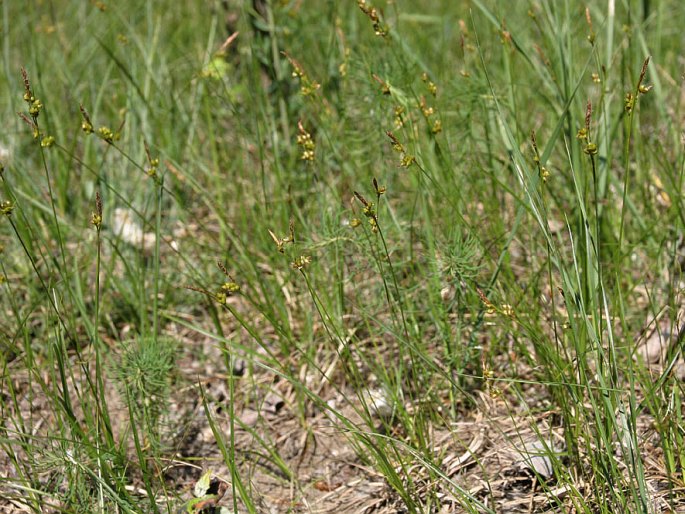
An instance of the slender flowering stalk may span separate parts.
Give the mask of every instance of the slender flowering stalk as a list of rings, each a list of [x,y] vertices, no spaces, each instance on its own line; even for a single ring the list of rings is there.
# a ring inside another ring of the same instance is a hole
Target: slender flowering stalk
[[[375,34],[380,37],[386,37],[389,31],[388,27],[382,20],[380,15],[378,11],[375,7],[369,6],[365,0],[358,0],[357,3],[360,9],[369,19],[372,23]]]
[[[95,282],[95,308],[93,328],[93,344],[95,352],[95,367],[96,371],[95,390],[95,394],[100,406],[96,413],[96,446],[98,458],[98,477],[102,480],[103,460],[100,452],[101,432],[109,430],[110,422],[108,417],[107,400],[105,394],[104,380],[102,370],[102,364],[101,347],[99,335],[99,323],[101,296],[100,289],[101,249],[101,233],[103,217],[103,205],[101,196],[99,191],[96,191],[95,210],[91,215],[91,223],[95,228],[97,232],[97,248]],[[100,504],[104,507],[104,492],[101,484],[98,491]]]
[[[314,142],[311,135],[304,127],[301,121],[298,121],[298,127],[299,133],[297,137],[297,143],[302,149],[301,160],[308,161],[314,161],[316,144]]]
[[[225,266],[221,261],[217,261],[217,266],[227,279],[217,290],[213,292],[196,286],[185,286],[186,289],[201,293],[223,306],[226,306],[228,298],[239,293],[241,289],[240,285],[236,282],[234,280],[227,270]]]
[[[303,96],[308,96],[312,95],[320,88],[320,84],[311,78],[300,63],[285,52],[281,52],[288,60],[293,68],[292,76],[299,79],[301,87],[300,91]]]

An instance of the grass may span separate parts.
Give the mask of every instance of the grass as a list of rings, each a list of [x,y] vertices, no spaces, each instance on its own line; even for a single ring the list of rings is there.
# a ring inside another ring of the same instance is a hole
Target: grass
[[[685,222],[680,29],[685,21],[676,1],[547,2],[343,1],[105,2],[64,1],[57,5],[40,1],[2,4],[1,161],[0,277],[1,413],[0,488],[4,510],[75,512],[673,512],[685,508],[683,393]]]

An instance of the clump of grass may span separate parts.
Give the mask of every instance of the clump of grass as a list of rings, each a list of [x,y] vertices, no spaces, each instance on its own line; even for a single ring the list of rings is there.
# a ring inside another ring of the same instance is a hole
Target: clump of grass
[[[553,476],[534,476],[526,505],[590,512],[659,511],[649,493],[663,490],[662,507],[677,511],[685,452],[680,378],[682,271],[663,255],[685,228],[677,44],[663,35],[679,26],[683,16],[665,2],[556,3],[424,2],[360,0],[352,11],[344,2],[223,2],[209,13],[181,3],[161,12],[149,1],[139,20],[130,20],[127,1],[92,8],[74,0],[74,19],[47,18],[5,2],[3,16],[22,21],[3,31],[7,99],[24,92],[24,114],[16,118],[18,99],[5,107],[28,142],[1,171],[0,308],[12,316],[0,321],[0,347],[12,349],[3,359],[0,447],[13,474],[7,488],[29,494],[24,502],[36,513],[56,503],[71,510],[137,510],[141,480],[150,512],[168,510],[172,505],[166,465],[191,466],[182,458],[208,457],[228,477],[233,510],[259,511],[265,503],[258,472],[265,463],[289,504],[336,496],[335,484],[309,484],[307,462],[319,449],[320,424],[355,451],[352,464],[388,486],[376,506],[429,513],[446,507],[473,512],[511,509],[503,497],[520,484],[491,457],[525,431],[546,440],[541,419],[567,444],[561,454],[547,447]],[[203,359],[200,348],[217,344],[224,373],[203,377],[198,388],[183,391],[203,406],[212,437],[197,456],[164,446],[164,421],[174,389],[177,350],[168,333],[188,338],[183,359]],[[651,316],[667,311],[672,319],[665,364],[657,373],[642,367],[634,338]],[[137,222],[138,244],[116,234],[106,212],[122,207]],[[282,387],[285,408],[241,418],[245,405],[261,410],[260,391]],[[214,380],[227,381],[229,409],[215,409],[203,392]],[[173,247],[162,234],[170,225],[186,228],[185,240]],[[111,412],[110,382],[116,383],[126,408]],[[449,472],[444,463],[459,449],[466,451],[457,471]],[[460,432],[469,423],[486,437],[469,441]],[[16,72],[27,55],[34,77]],[[233,375],[234,364],[244,359],[246,376]],[[94,230],[85,229],[95,196]],[[337,464],[331,453],[315,463]],[[103,27],[97,38],[82,28]],[[663,464],[646,452],[662,451]],[[223,278],[214,280],[216,258]]]
[[[177,349],[175,343],[168,338],[138,337],[134,341],[122,344],[123,349],[113,365],[113,374],[121,391],[132,411],[131,416],[137,425],[134,430],[140,430],[157,450],[161,439],[162,417],[167,413],[174,373]]]

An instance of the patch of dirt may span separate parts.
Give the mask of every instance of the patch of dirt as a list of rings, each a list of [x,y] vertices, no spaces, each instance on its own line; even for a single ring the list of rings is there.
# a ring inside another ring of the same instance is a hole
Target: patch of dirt
[[[193,487],[207,469],[228,486],[219,505],[233,506],[234,491],[231,486],[236,473],[255,502],[258,512],[357,513],[392,513],[408,511],[403,498],[371,464],[373,457],[359,442],[358,435],[406,441],[408,436],[397,429],[390,418],[377,418],[371,428],[358,414],[359,400],[350,383],[325,381],[311,366],[303,366],[295,375],[320,397],[322,404],[310,400],[298,387],[264,364],[270,356],[250,345],[250,335],[233,325],[225,327],[233,354],[231,374],[227,373],[225,354],[219,341],[173,322],[165,327],[165,335],[178,342],[177,374],[167,416],[163,423],[162,457],[156,464],[167,487],[167,496],[156,501],[180,506],[193,498]],[[462,505],[466,495],[481,503],[472,505],[477,511],[516,512],[577,512],[577,507],[570,500],[571,487],[587,498],[588,509],[596,498],[593,485],[576,476],[558,412],[552,408],[547,387],[534,381],[514,382],[535,375],[534,370],[521,359],[512,370],[510,357],[504,354],[492,371],[494,379],[483,391],[473,390],[473,404],[454,422],[434,418],[425,424],[432,464],[396,445],[412,465],[403,469],[392,454],[386,456],[406,491],[438,514],[468,512]],[[65,464],[55,460],[55,445],[71,443],[51,439],[56,421],[53,400],[44,394],[37,379],[22,371],[22,356],[9,364],[3,389],[3,429],[8,442],[0,456],[2,512],[26,512],[22,491],[15,485],[21,482],[21,468],[45,471],[31,477],[38,489],[63,488],[58,478]],[[644,410],[636,420],[641,443],[638,449],[645,465],[652,512],[667,512],[676,504],[685,509],[685,495],[678,499],[671,498],[655,421]],[[136,461],[128,413],[112,382],[106,388],[116,439],[122,442],[132,461]],[[71,375],[69,381],[77,422],[82,423],[84,414],[75,391],[84,391],[87,375],[79,360],[92,361],[92,354],[87,350],[69,355]],[[226,445],[233,436],[237,469],[228,468],[206,413]],[[131,493],[140,497],[140,506],[146,505],[145,490],[136,470],[130,469]],[[299,361],[272,348],[282,365],[294,365]],[[33,449],[29,455],[19,444],[22,438],[30,438]],[[45,390],[54,390],[54,374],[44,376]],[[419,417],[421,405],[406,405],[407,411]],[[588,465],[593,455],[579,455],[580,460]],[[11,382],[17,402],[6,391]],[[14,426],[11,420],[24,420],[25,427]],[[343,423],[332,412],[338,412],[349,422]],[[55,511],[71,508],[67,505],[55,505]],[[449,408],[449,398],[445,397],[443,408]],[[317,362],[323,370],[325,361]]]

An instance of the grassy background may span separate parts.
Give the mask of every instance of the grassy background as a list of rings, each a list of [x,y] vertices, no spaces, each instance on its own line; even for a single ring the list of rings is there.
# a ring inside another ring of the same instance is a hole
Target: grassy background
[[[191,501],[193,484],[211,468],[221,483],[220,504],[230,511],[307,511],[510,512],[522,509],[587,512],[663,512],[683,508],[683,271],[682,14],[678,1],[540,2],[374,1],[136,2],[35,2],[1,4],[3,81],[0,85],[3,220],[0,226],[2,389],[2,487],[8,505],[26,505],[30,510],[167,512],[206,506]],[[362,496],[346,507],[329,501],[352,487]],[[102,198],[102,225],[93,226],[97,192]],[[348,474],[334,477],[344,450]],[[24,101],[23,67],[29,76],[29,102]],[[383,484],[363,496],[359,484]],[[335,452],[321,447],[333,433]],[[464,453],[459,469],[445,464]],[[193,443],[204,429],[205,446]],[[507,465],[494,457],[514,454]],[[82,130],[89,119],[95,133]]]

